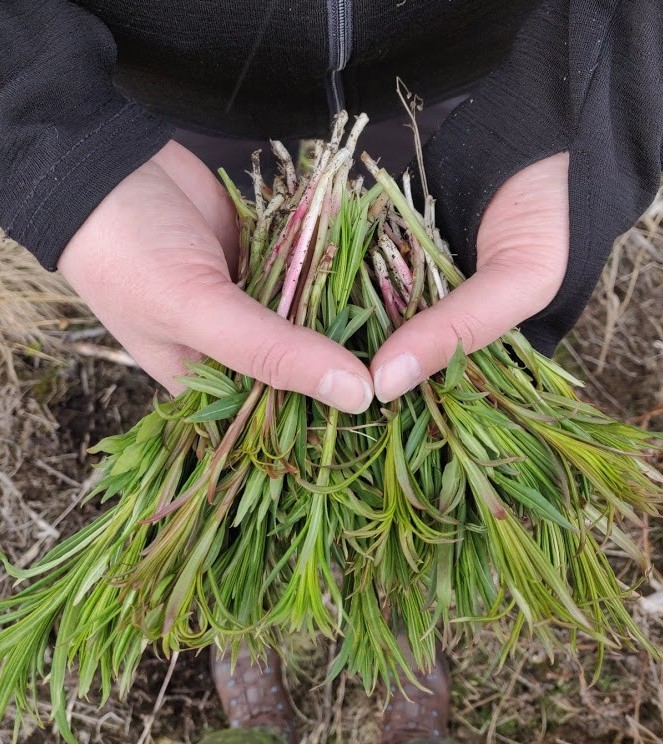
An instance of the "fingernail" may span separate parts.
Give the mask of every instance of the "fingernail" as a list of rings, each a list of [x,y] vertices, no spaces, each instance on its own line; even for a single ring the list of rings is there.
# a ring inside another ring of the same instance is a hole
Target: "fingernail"
[[[422,380],[422,368],[416,357],[409,353],[403,353],[380,366],[376,372],[374,378],[375,393],[380,402],[390,402],[414,387]]]
[[[373,392],[368,382],[358,375],[340,369],[331,369],[325,373],[316,391],[316,398],[340,410],[351,413],[361,413],[369,407],[373,397]]]

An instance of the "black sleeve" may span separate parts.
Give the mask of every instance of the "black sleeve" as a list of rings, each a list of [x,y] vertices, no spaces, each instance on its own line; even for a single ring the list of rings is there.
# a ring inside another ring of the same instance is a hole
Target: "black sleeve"
[[[567,149],[570,154],[570,261],[562,288],[551,304],[521,327],[536,347],[550,354],[563,335],[573,326],[590,296],[616,237],[634,224],[653,199],[660,183],[663,136],[663,11],[659,0],[539,0],[520,32],[509,59],[482,83],[476,93],[453,112],[425,147],[425,162],[431,193],[436,197],[439,220],[466,274],[473,272],[476,260],[476,238],[482,214],[498,187],[525,166]]]
[[[1,0],[0,6],[0,227],[11,237],[28,248],[46,268],[54,270],[61,253],[75,232],[104,197],[125,177],[147,160],[167,142],[173,132],[170,126],[121,96],[112,85],[116,48],[109,31],[97,18],[66,0]]]

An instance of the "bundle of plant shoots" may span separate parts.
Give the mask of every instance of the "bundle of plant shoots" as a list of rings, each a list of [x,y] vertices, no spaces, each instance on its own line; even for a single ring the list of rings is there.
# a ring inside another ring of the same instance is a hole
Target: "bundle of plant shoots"
[[[272,389],[209,360],[191,365],[185,392],[151,412],[127,433],[102,440],[92,451],[104,453],[103,478],[89,498],[100,497],[107,511],[25,571],[4,563],[22,589],[0,603],[0,716],[13,698],[19,711],[37,712],[36,685],[49,677],[53,715],[66,741],[75,742],[65,712],[65,674],[76,663],[80,696],[99,683],[105,701],[116,679],[125,693],[148,644],[165,653],[217,645],[224,651],[248,643],[256,656],[292,632],[339,638],[339,651],[328,678],[346,669],[372,691],[378,682],[414,677],[396,637],[404,634],[420,670],[433,664],[436,644],[470,640],[483,623],[507,623],[503,657],[513,650],[522,634],[535,635],[551,655],[562,638],[573,649],[578,633],[595,640],[601,649],[639,646],[656,653],[623,604],[633,591],[620,583],[602,551],[607,541],[647,572],[645,556],[623,527],[655,513],[661,494],[645,458],[652,435],[610,418],[576,397],[573,377],[535,351],[515,329],[481,351],[465,355],[460,345],[449,366],[394,403],[381,407],[376,401],[363,415],[347,415],[299,394]],[[291,321],[326,335],[368,362],[391,333],[415,314],[439,301],[463,280],[434,224],[434,204],[430,196],[417,212],[406,175],[403,189],[365,153],[361,158],[376,183],[370,188],[349,176],[355,144],[367,118],[361,115],[342,145],[347,115],[338,116],[330,143],[317,145],[311,172],[298,175],[283,145],[273,143],[281,169],[271,188],[264,183],[254,156],[254,201],[242,197],[223,170],[219,172],[236,207],[241,229],[240,285],[253,297]]]

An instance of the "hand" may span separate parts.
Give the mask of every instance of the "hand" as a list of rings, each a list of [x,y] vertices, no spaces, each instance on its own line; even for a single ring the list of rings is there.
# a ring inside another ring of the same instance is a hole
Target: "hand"
[[[95,314],[146,371],[174,394],[181,389],[174,378],[186,372],[184,360],[197,360],[202,354],[277,388],[297,391],[349,412],[364,411],[374,395],[368,369],[348,351],[318,333],[292,325],[245,294],[232,282],[231,273],[236,265],[238,238],[234,207],[213,174],[194,155],[172,141],[155,156],[121,182],[94,211],[70,241],[57,266]]]
[[[510,178],[496,193],[483,216],[477,236],[477,272],[433,307],[415,316],[390,337],[376,355],[371,365],[376,396],[383,402],[391,401],[446,366],[460,339],[467,353],[483,347],[547,306],[556,295],[562,283],[568,262],[569,242],[568,153],[560,153],[531,165]]]

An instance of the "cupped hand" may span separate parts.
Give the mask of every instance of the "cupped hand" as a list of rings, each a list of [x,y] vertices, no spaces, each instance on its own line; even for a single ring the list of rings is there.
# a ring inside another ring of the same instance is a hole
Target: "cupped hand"
[[[510,178],[495,194],[483,216],[477,236],[477,270],[468,280],[433,307],[415,316],[390,337],[376,355],[371,365],[376,396],[383,402],[391,401],[447,365],[460,340],[468,353],[484,346],[546,307],[553,299],[561,286],[567,267],[569,248],[568,153],[560,153],[533,164]]]
[[[234,208],[215,177],[191,152],[171,141],[154,157],[127,177],[104,199],[69,242],[57,266],[103,324],[150,375],[174,394],[181,389],[174,377],[187,372],[183,361],[208,356],[227,366],[277,388],[297,391],[349,412],[365,411],[374,395],[369,370],[348,351],[318,333],[296,326],[259,304],[236,286],[231,278],[237,259],[238,236]]]

